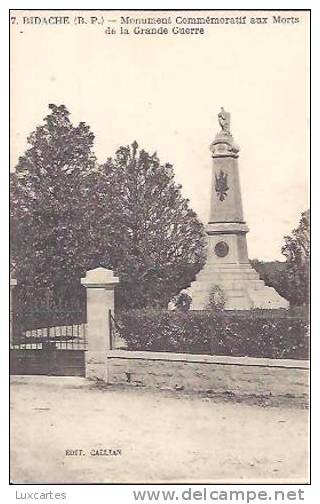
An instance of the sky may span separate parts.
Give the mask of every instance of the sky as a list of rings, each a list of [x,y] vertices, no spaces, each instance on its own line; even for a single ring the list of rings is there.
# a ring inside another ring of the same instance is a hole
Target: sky
[[[284,259],[280,252],[284,236],[297,226],[301,212],[308,208],[309,174],[309,25],[307,13],[299,12],[299,23],[272,23],[272,13],[266,13],[267,25],[205,25],[205,35],[120,35],[120,16],[143,17],[171,17],[174,24],[175,16],[200,17],[263,16],[261,12],[190,11],[185,13],[169,12],[63,12],[72,22],[68,25],[37,25],[23,22],[23,16],[30,16],[30,12],[19,11],[11,28],[11,152],[12,170],[27,147],[27,137],[49,112],[48,103],[66,104],[73,122],[86,121],[95,135],[95,152],[100,162],[113,155],[118,147],[137,141],[140,147],[151,152],[157,151],[160,160],[174,165],[177,182],[181,184],[183,193],[204,224],[208,221],[212,164],[209,146],[219,129],[217,115],[221,106],[231,113],[231,131],[240,148],[239,167],[245,220],[249,226],[248,241],[249,257],[264,260]],[[103,25],[90,24],[89,15],[103,16]],[[74,25],[73,21],[76,15],[83,15],[88,24]],[[61,13],[32,11],[32,16],[46,17]],[[119,31],[114,36],[104,33],[108,25]]]

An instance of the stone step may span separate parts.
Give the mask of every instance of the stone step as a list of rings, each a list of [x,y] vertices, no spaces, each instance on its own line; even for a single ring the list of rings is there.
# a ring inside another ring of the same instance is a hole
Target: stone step
[[[250,268],[243,269],[235,268],[229,268],[225,270],[225,269],[213,267],[205,267],[197,274],[211,274],[209,275],[218,274],[225,275],[227,276],[235,274],[239,275],[250,274],[258,275],[258,274],[254,269]]]
[[[231,290],[226,292],[227,300],[232,299],[233,299],[245,296],[245,291],[243,289],[239,290],[233,289]]]
[[[197,275],[198,276],[214,276],[218,275],[222,277],[236,276],[240,276],[249,275],[253,277],[259,277],[259,275],[255,270],[251,269],[237,269],[235,268],[231,270],[232,269],[225,270],[214,268],[204,268],[204,269],[200,271]]]
[[[225,275],[236,273],[240,274],[251,273],[258,274],[254,269],[250,268],[241,268],[243,269],[237,268],[232,268],[225,269],[214,267],[204,267],[198,274],[207,272],[214,273],[227,274]]]
[[[210,261],[210,260],[207,261],[204,267],[209,266],[213,266],[223,269],[231,269],[235,268],[240,269],[244,269],[248,268],[252,269],[252,267],[250,263],[235,263],[237,262],[230,263],[222,262],[220,263],[215,260]]]
[[[250,263],[230,263],[220,262],[213,260],[209,260],[206,262],[204,267],[214,267],[223,269],[227,270],[236,268],[237,269],[254,269],[251,265]]]
[[[225,291],[226,301],[237,298],[241,298],[245,296],[245,291],[241,289],[237,290],[233,289],[226,292]],[[209,300],[210,294],[211,293],[207,290],[196,290],[198,291],[190,292],[190,294],[193,299],[196,299],[200,297]]]
[[[198,275],[197,274],[195,282],[206,282],[211,284],[211,285],[215,283],[217,284],[221,283],[222,284],[229,282],[242,282],[261,281],[259,277],[260,276],[256,276],[248,274],[244,274],[242,275],[214,275],[210,276],[206,275]]]
[[[235,299],[227,301],[225,307],[226,310],[248,310],[252,308],[253,307],[252,303],[248,300],[244,298],[237,298],[239,299]]]
[[[239,309],[262,308],[268,309],[273,308],[283,308],[287,309],[289,307],[289,303],[276,292],[273,288],[265,286],[262,281],[258,282],[249,282],[249,284],[225,289],[226,300],[225,309]],[[210,294],[212,287],[210,284],[198,283],[196,285],[192,285],[187,291],[193,297],[192,305],[192,309],[206,309],[208,304]]]
[[[189,288],[194,291],[198,291],[207,290],[211,291],[214,285],[219,285],[223,290],[228,291],[232,289],[245,289],[249,288],[256,289],[260,289],[264,287],[264,281],[257,279],[243,279],[239,280],[233,279],[224,279],[224,281],[220,281],[217,279],[213,280],[209,280],[205,278],[194,281]]]
[[[271,287],[265,286],[261,289],[248,289],[248,295],[255,307],[263,308],[268,309],[273,308],[282,308],[289,309],[289,302],[280,296],[275,289]]]

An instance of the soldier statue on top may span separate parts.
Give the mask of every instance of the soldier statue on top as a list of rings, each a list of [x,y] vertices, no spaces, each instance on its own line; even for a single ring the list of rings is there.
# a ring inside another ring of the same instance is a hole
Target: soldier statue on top
[[[230,130],[230,113],[225,111],[223,107],[221,107],[221,109],[218,115],[218,120],[221,127],[222,132],[227,135],[231,135]]]

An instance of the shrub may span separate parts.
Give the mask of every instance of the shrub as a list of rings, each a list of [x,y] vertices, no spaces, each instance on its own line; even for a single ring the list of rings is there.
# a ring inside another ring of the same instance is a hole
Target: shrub
[[[177,310],[185,312],[189,310],[192,302],[192,297],[186,292],[183,291],[173,298],[172,303],[175,310]]]
[[[219,285],[215,285],[212,289],[209,296],[208,309],[214,311],[219,311],[224,310],[226,301],[226,297],[224,291]]]
[[[278,358],[284,358],[307,359],[309,354],[308,337],[308,324],[306,319],[284,317],[278,318],[263,316],[253,313],[245,316],[230,315],[226,312],[203,311],[173,312],[162,310],[146,310],[123,311],[118,318],[121,335],[126,342],[129,350],[143,350],[176,352],[201,354]]]

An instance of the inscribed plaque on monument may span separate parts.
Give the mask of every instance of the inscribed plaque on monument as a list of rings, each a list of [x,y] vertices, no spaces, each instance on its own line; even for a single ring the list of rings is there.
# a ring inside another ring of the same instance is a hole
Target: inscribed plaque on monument
[[[308,10],[40,10],[10,10],[11,75],[11,315],[10,334],[11,410],[11,483],[209,483],[307,483],[309,479],[308,403],[309,389],[309,48],[310,14]]]

